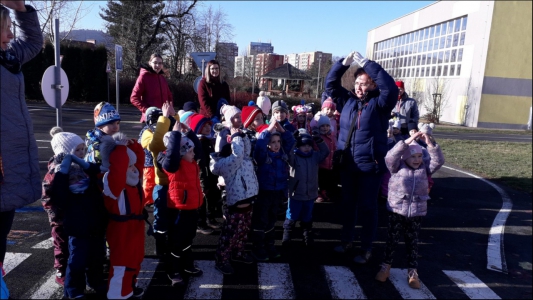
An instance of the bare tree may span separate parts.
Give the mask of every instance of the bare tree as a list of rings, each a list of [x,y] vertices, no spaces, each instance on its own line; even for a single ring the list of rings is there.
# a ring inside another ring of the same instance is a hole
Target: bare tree
[[[61,31],[65,33],[60,41],[62,41],[68,38],[70,33],[75,29],[78,22],[87,15],[94,4],[82,8],[84,1],[50,0],[39,1],[33,0],[29,0],[30,4],[36,9],[41,26],[41,31],[47,41],[54,42],[54,29],[55,19],[59,17]]]
[[[447,107],[449,98],[450,91],[450,87],[449,80],[445,78],[439,77],[431,78],[427,79],[426,84],[426,90],[423,100],[423,106],[427,113],[426,117],[428,121],[438,124],[445,108]]]

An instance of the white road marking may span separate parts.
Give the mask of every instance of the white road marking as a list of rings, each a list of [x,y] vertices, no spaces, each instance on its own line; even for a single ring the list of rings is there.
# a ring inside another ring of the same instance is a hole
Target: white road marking
[[[258,277],[259,299],[292,299],[295,297],[294,292],[294,288],[289,265],[285,263],[258,263]]]
[[[35,140],[38,142],[44,142],[49,143],[52,141],[50,140]]]
[[[510,198],[505,191],[495,184],[485,179],[473,174],[446,166],[442,167],[453,170],[470,176],[478,179],[488,184],[498,191],[503,201],[502,207],[496,216],[489,232],[487,251],[487,269],[507,273],[507,267],[504,250],[504,233],[506,221],[512,209],[513,204]]]
[[[6,254],[4,260],[3,267],[6,275],[31,255],[30,253],[18,253],[6,252]]]
[[[467,271],[448,271],[442,270],[470,299],[502,299],[496,294],[485,284],[472,273]]]
[[[190,277],[189,283],[186,291],[184,295],[184,299],[221,299],[222,293],[223,280],[223,276],[220,272],[215,269],[215,261],[196,260],[195,262],[196,266],[204,272],[202,276],[198,277]]]
[[[50,238],[39,243],[31,247],[31,248],[36,249],[48,249],[53,247],[54,246],[53,241],[53,237],[50,237]]]
[[[41,285],[33,288],[35,291],[31,294],[30,299],[51,299],[58,291],[61,287],[58,283],[55,282],[56,273],[54,269],[53,271],[46,273],[48,274],[44,277],[47,277],[46,281]]]
[[[403,299],[436,299],[434,295],[430,292],[424,284],[420,281],[421,284],[420,289],[414,289],[408,286],[408,278],[407,269],[401,269],[391,268],[390,273],[389,279],[393,284],[398,292],[399,292]]]
[[[141,269],[139,274],[137,278],[137,287],[145,289],[147,289],[152,279],[157,267],[159,261],[158,259],[148,258],[144,258],[144,259],[141,265]]]
[[[330,291],[332,299],[366,299],[366,297],[353,273],[349,268],[342,266],[323,266]]]

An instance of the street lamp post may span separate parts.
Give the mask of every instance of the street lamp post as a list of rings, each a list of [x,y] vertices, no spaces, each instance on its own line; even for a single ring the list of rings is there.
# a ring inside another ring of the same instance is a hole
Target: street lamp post
[[[321,62],[322,54],[319,54],[318,58],[319,58],[318,74],[317,79],[317,85],[316,98],[318,99],[319,95],[318,97],[319,92],[320,80],[320,72]]]

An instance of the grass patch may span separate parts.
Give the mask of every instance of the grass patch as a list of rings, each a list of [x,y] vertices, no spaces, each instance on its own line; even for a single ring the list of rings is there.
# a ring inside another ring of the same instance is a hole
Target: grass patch
[[[468,170],[485,178],[493,180],[515,189],[523,191],[532,194],[532,144],[528,143],[497,142],[489,141],[477,141],[446,139],[440,139],[438,142],[441,147],[447,163],[455,165],[463,169]]]
[[[513,130],[491,129],[484,129],[464,127],[459,126],[455,127],[445,127],[436,125],[434,132],[440,132],[445,133],[445,132],[468,133],[484,133],[491,134],[514,135],[532,135],[532,130]]]

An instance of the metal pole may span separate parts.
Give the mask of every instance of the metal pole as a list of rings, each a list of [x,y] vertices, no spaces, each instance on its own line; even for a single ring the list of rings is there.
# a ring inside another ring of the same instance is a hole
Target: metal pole
[[[319,95],[320,78],[320,74],[321,60],[322,56],[320,53],[319,58],[318,74],[317,83],[317,89],[316,96],[317,100],[319,96],[318,93]]]
[[[205,62],[205,59],[202,59],[202,70],[201,68],[202,73],[202,77],[204,77],[205,73],[204,75],[205,71],[205,65],[204,67]]]
[[[61,73],[60,54],[59,19],[55,18],[54,35],[55,57],[55,67],[54,71],[55,83],[55,94],[56,116],[56,122],[57,126],[62,127],[62,121],[61,98]]]
[[[116,70],[116,111],[119,112],[119,70]]]

